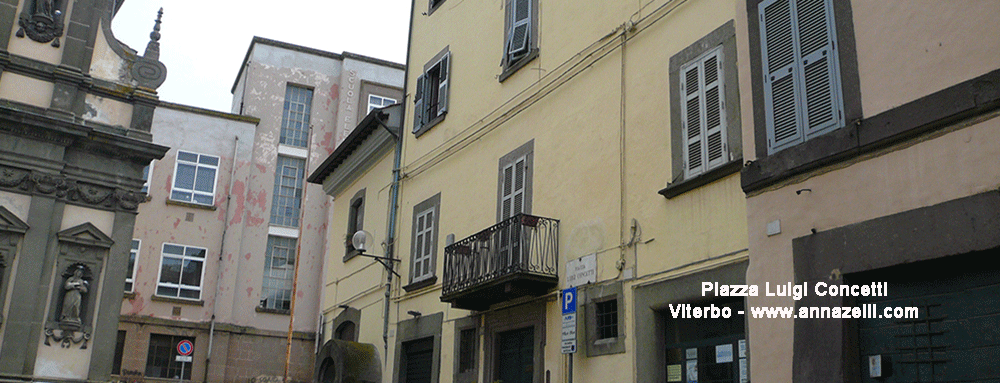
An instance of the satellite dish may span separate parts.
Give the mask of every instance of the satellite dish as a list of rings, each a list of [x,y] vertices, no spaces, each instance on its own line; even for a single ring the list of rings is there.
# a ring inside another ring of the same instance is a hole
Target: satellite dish
[[[372,234],[362,230],[359,230],[353,235],[352,240],[352,244],[355,249],[361,252],[369,251],[369,245],[372,240]]]

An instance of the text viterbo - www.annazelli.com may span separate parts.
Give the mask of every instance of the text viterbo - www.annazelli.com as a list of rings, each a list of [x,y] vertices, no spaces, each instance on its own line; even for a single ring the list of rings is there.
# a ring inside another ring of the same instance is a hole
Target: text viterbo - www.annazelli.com
[[[895,319],[914,319],[918,317],[918,307],[887,307],[879,309],[876,304],[864,304],[860,306],[829,307],[825,306],[799,307],[750,307],[750,313],[753,318],[761,319],[766,318],[777,319],[781,318],[790,319]],[[696,319],[705,318],[709,319],[730,318],[733,314],[731,307],[720,307],[713,304],[706,306],[696,306],[689,304],[669,304],[669,311],[674,319]],[[745,310],[739,310],[734,314],[745,315]]]

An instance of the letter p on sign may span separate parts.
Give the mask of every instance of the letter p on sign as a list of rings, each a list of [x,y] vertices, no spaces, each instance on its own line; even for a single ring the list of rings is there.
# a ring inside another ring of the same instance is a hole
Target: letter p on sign
[[[562,293],[562,314],[567,314],[576,313],[577,309],[577,287],[571,287],[573,288],[564,289]]]

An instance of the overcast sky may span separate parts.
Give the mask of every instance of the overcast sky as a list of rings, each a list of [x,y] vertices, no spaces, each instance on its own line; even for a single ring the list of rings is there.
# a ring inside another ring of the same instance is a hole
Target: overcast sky
[[[145,50],[159,8],[164,7],[160,60],[167,66],[167,81],[158,89],[161,100],[227,112],[230,108],[232,95],[230,90],[253,36],[258,36],[337,53],[346,51],[401,63],[405,61],[410,0],[275,0],[127,0],[114,20],[111,28],[117,38],[141,53]]]

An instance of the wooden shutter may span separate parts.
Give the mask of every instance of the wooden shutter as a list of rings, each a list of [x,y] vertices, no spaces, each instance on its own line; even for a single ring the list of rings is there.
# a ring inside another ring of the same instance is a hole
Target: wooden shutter
[[[832,2],[828,0],[765,0],[759,4],[762,58],[764,71],[765,111],[769,152],[773,153],[841,126],[843,121],[840,92],[835,28]]]
[[[702,114],[701,100],[703,92],[701,91],[700,82],[699,65],[692,65],[683,70],[681,75],[682,109],[681,113],[684,143],[685,178],[700,174],[703,168],[704,161],[702,143],[703,139]]]
[[[412,260],[413,264],[413,270],[412,281],[414,282],[429,278],[433,273],[432,257],[434,236],[434,219],[435,209],[432,208],[418,213],[415,220],[414,233],[414,244]]]
[[[700,64],[703,74],[703,82],[705,109],[705,136],[707,140],[705,146],[706,170],[713,168],[728,162],[729,158],[727,150],[726,135],[726,123],[724,90],[723,55],[720,47],[704,58]]]
[[[759,4],[761,43],[764,84],[765,111],[768,146],[769,152],[775,152],[802,141],[803,135],[797,111],[797,84],[795,72],[797,67],[796,51],[793,35],[792,0],[765,0]]]
[[[417,80],[414,99],[415,106],[414,107],[414,118],[413,131],[414,133],[421,129],[423,125],[425,111],[424,102],[424,85],[426,81],[426,77],[424,75],[420,75]]]
[[[449,82],[450,70],[450,52],[444,55],[438,64],[440,73],[439,82],[437,85],[438,100],[437,117],[443,114],[447,111],[448,103]]]
[[[835,27],[832,6],[829,0],[797,0],[795,9],[798,41],[801,58],[801,80],[804,85],[803,113],[806,140],[840,126],[842,120],[839,94],[838,63],[835,47]]]
[[[516,56],[522,55],[527,53],[529,46],[531,18],[531,7],[530,0],[511,0],[510,17],[511,25],[508,32],[508,60],[512,60]]]
[[[719,47],[681,68],[680,85],[682,95],[681,115],[684,158],[685,178],[693,177],[728,161],[726,138],[726,122],[725,118],[722,63],[723,59],[721,47]]]

